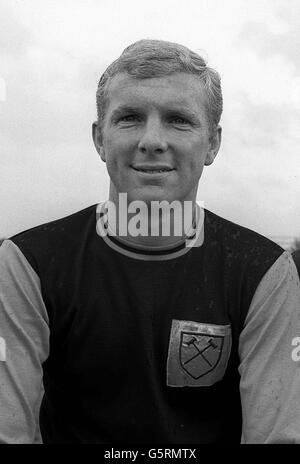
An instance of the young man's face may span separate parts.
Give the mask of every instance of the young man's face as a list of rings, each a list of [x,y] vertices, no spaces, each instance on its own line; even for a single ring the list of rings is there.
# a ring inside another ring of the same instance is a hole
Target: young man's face
[[[205,97],[199,81],[195,76],[184,73],[176,73],[164,77],[141,79],[135,79],[123,73],[115,76],[109,83],[107,108],[102,133],[94,127],[94,141],[102,160],[106,162],[111,181],[110,200],[117,201],[118,193],[127,193],[129,201],[140,200],[148,202],[152,200],[195,200],[199,181],[204,166],[212,163],[220,145],[220,128],[211,143],[205,107]]]

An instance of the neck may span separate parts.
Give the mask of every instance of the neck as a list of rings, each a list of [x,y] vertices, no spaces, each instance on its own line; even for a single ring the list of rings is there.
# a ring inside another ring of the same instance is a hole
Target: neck
[[[196,224],[196,201],[191,201],[187,202],[173,201],[172,203],[155,201],[150,202],[136,201],[129,204],[126,194],[120,194],[117,201],[111,201],[106,202],[105,213],[105,220],[108,225],[108,233],[116,238],[133,246],[153,247],[157,248],[161,247],[165,248],[174,247],[180,244],[186,240],[187,236],[191,236],[195,230]]]

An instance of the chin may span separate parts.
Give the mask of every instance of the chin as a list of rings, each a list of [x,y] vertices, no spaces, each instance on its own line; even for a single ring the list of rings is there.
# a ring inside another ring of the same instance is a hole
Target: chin
[[[128,192],[128,201],[131,202],[137,200],[145,202],[146,204],[150,204],[152,200],[153,201],[161,201],[166,200],[169,202],[171,202],[177,199],[175,195],[165,191],[156,187],[156,188],[151,189],[147,189],[147,191],[144,191],[140,190],[132,192]]]

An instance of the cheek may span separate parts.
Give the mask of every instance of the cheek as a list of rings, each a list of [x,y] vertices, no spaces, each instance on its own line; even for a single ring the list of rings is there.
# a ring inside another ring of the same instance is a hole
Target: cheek
[[[190,146],[186,145],[183,149],[181,153],[185,153],[185,156],[180,156],[179,161],[182,167],[188,170],[192,171],[191,175],[196,176],[202,171],[207,155],[209,149],[208,144],[204,143],[199,143],[195,144],[190,144]]]
[[[114,138],[113,142],[112,140],[107,140],[105,144],[106,166],[110,178],[115,185],[120,187],[121,184],[127,180],[129,173],[128,169],[132,161],[132,153],[134,152],[131,147],[127,144],[118,139]]]
[[[113,166],[124,165],[130,163],[130,161],[134,152],[134,143],[125,135],[121,137],[119,135],[105,141],[105,146],[106,161],[107,165],[113,167]]]

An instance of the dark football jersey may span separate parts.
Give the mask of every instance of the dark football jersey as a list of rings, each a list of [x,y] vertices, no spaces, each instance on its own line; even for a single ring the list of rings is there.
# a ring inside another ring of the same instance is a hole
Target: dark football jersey
[[[71,216],[30,230],[12,238],[40,279],[42,297],[48,312],[50,332],[50,354],[43,366],[45,393],[41,408],[40,423],[44,443],[107,443],[111,442],[160,443],[240,442],[242,417],[239,389],[239,363],[238,348],[239,338],[254,293],[263,276],[284,251],[279,246],[259,235],[206,211],[204,225],[204,241],[201,247],[192,248],[181,254],[179,249],[160,254],[131,249],[111,237],[102,238],[96,233],[95,222],[96,207],[93,206]]]

